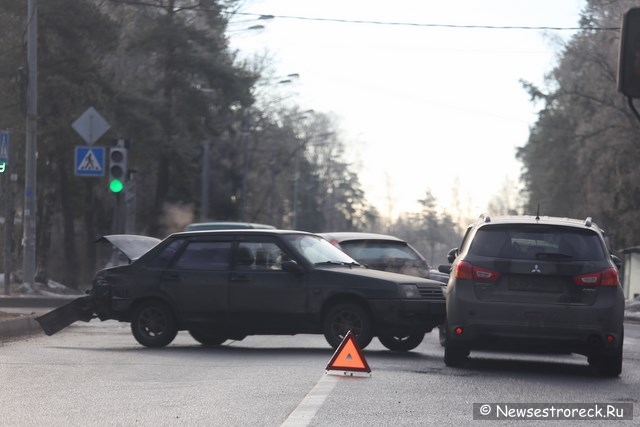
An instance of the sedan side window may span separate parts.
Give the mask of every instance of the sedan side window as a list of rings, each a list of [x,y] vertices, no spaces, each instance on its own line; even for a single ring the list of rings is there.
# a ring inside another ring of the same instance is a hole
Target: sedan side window
[[[174,264],[172,268],[187,270],[228,270],[230,264],[231,242],[211,241],[197,241],[190,242]]]
[[[235,256],[235,268],[241,270],[281,270],[281,263],[283,259],[288,259],[279,246],[272,242],[260,242],[242,241],[238,246]]]
[[[149,261],[148,266],[152,268],[166,268],[184,242],[183,240],[175,240],[169,244],[154,258]]]

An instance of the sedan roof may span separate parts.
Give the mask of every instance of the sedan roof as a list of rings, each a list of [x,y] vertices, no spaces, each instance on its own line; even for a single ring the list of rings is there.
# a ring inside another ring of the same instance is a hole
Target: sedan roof
[[[341,242],[353,240],[387,240],[391,241],[402,242],[403,240],[391,235],[373,233],[361,232],[330,232],[328,233],[316,233],[319,235],[330,241],[334,240],[335,241]]]
[[[208,230],[218,230],[241,229],[273,229],[277,228],[271,225],[256,223],[240,222],[236,222],[222,221],[220,222],[209,222],[193,223],[188,225],[185,229],[185,231]]]
[[[172,234],[171,236],[187,236],[222,235],[228,234],[233,235],[271,235],[294,234],[298,234],[317,235],[306,231],[279,229],[231,229],[209,230],[201,230],[177,232]]]

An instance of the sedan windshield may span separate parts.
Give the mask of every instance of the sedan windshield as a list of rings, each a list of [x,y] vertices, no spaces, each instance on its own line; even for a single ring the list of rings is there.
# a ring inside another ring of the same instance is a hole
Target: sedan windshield
[[[297,250],[298,253],[312,264],[327,263],[352,264],[357,262],[339,249],[334,246],[326,240],[318,236],[291,234],[283,237]]]
[[[340,243],[341,248],[356,260],[380,260],[392,258],[394,259],[419,260],[422,258],[404,242],[385,241],[365,240],[357,240],[355,241],[345,241]]]

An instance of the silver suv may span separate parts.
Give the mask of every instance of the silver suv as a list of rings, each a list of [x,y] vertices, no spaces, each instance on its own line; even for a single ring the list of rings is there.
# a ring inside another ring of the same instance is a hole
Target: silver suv
[[[588,363],[602,375],[616,377],[622,370],[624,298],[618,274],[619,259],[610,254],[605,242],[603,231],[589,218],[582,220],[564,218],[519,216],[497,217],[481,216],[479,220],[467,230],[461,247],[449,252],[449,264],[439,266],[440,271],[452,271],[446,292],[447,315],[444,360],[448,366],[461,366],[472,350],[493,350],[576,353],[588,356]]]

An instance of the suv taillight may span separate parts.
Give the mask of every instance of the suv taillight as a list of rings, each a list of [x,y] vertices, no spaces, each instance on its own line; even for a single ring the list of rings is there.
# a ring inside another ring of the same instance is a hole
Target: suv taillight
[[[493,282],[497,281],[500,277],[500,273],[495,271],[475,266],[465,261],[461,261],[456,265],[455,275],[456,279],[473,280],[478,281]]]
[[[578,276],[573,276],[573,281],[575,285],[584,286],[617,286],[619,282],[618,274],[616,268],[608,268],[600,272],[590,273]]]

